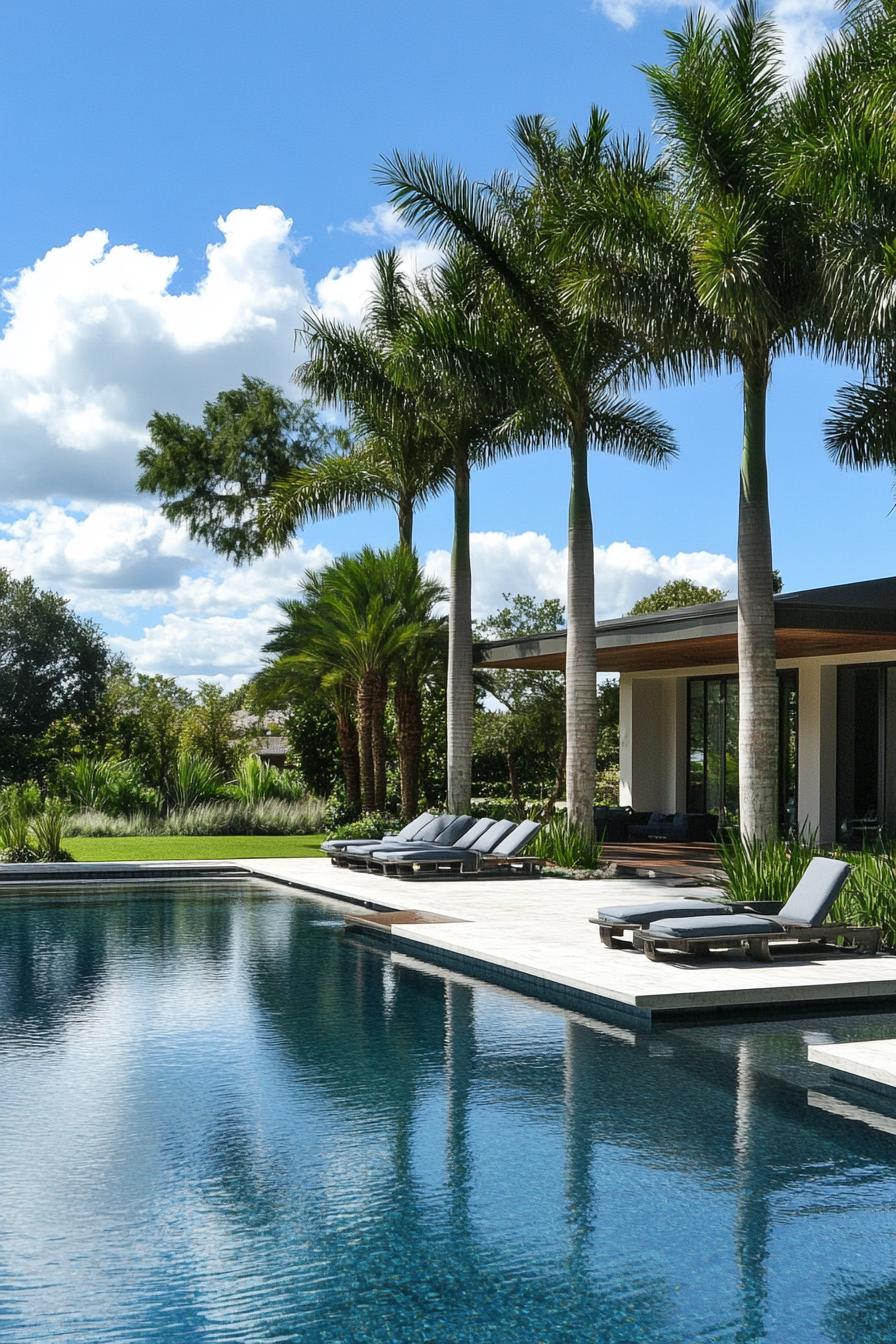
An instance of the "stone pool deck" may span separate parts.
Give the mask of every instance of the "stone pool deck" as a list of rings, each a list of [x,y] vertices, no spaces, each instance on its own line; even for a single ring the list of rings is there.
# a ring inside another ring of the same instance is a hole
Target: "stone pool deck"
[[[868,1088],[896,1099],[896,1039],[883,1039],[840,1044],[810,1045],[808,1051],[808,1057],[811,1062],[829,1069],[834,1080]]]
[[[684,959],[653,964],[633,949],[604,949],[589,918],[602,905],[680,897],[689,893],[656,880],[616,878],[599,881],[568,881],[551,877],[407,882],[338,868],[321,859],[235,860],[244,871],[312,893],[382,911],[418,912],[420,922],[398,923],[385,932],[394,950],[592,1012],[642,1020],[731,1012],[763,1011],[847,1003],[870,1007],[873,1001],[887,1001],[896,1008],[896,956],[860,957],[843,954],[797,954],[777,957],[772,964],[753,964],[741,954],[715,953],[704,962]]]

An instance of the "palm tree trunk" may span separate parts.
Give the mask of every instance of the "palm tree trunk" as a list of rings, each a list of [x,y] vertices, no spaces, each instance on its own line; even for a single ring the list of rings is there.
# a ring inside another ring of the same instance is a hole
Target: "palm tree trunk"
[[[455,451],[454,474],[454,534],[451,560],[447,684],[447,811],[458,815],[469,813],[471,794],[474,694],[472,664],[471,568],[470,563],[470,474],[466,448]]]
[[[777,767],[778,709],[771,537],[766,456],[766,403],[768,376],[767,355],[743,365],[744,429],[739,502],[738,552],[739,771],[740,832],[745,839],[766,840],[777,834]]]
[[[357,692],[360,788],[362,809],[366,813],[376,810],[373,727],[376,710],[375,706],[376,694],[375,682],[377,673],[368,672],[360,679]]]
[[[387,785],[385,735],[385,716],[388,694],[388,684],[385,678],[376,674],[371,719],[371,749],[373,776],[374,810],[382,812],[385,808]]]
[[[337,714],[336,722],[346,794],[347,805],[354,811],[360,811],[361,805],[360,771],[357,729],[350,715]]]
[[[409,819],[416,815],[418,807],[420,763],[423,730],[419,687],[413,679],[397,678],[394,696],[400,777],[402,817]]]
[[[398,500],[397,506],[399,541],[399,545],[409,550],[413,548],[414,497],[401,496]]]
[[[568,814],[571,822],[589,836],[593,833],[593,810],[596,762],[597,724],[595,600],[593,527],[588,482],[587,435],[585,416],[582,412],[576,418],[570,429],[571,483],[569,510],[567,599],[567,642],[565,675],[566,741],[566,785]]]

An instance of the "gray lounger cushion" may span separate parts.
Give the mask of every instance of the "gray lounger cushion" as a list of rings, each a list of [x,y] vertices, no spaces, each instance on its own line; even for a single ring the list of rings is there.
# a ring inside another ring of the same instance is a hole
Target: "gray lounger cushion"
[[[421,830],[430,822],[436,819],[433,813],[425,812],[412,821],[408,823],[394,835],[381,838],[380,843],[397,841],[402,842],[410,841],[416,838]],[[328,852],[340,852],[347,848],[351,848],[360,844],[373,843],[367,840],[335,839],[323,842],[321,848]]]
[[[600,908],[591,922],[606,925],[637,924],[645,928],[654,921],[677,918],[682,916],[708,917],[733,913],[733,907],[720,902],[690,898],[683,898],[678,900],[654,901],[656,902],[605,907]]]
[[[777,920],[765,916],[732,914],[709,918],[697,917],[666,918],[649,924],[648,933],[660,939],[730,938],[735,939],[742,937],[762,937],[786,932],[786,927]]]
[[[817,927],[823,923],[851,872],[850,864],[841,861],[822,857],[814,857],[787,902],[780,911],[778,917],[783,924],[805,927]]]
[[[442,841],[443,835],[450,833],[453,841],[457,834],[457,823],[461,823],[460,834],[467,828],[472,819],[468,817],[456,817],[451,814],[443,814],[434,818],[421,829],[412,841],[403,841],[396,838],[348,842],[347,846],[338,852],[347,857],[365,856],[376,850],[398,847],[404,848],[410,845],[429,844]]]
[[[374,851],[370,856],[372,862],[409,863],[420,860],[429,861],[489,853],[496,843],[513,829],[513,823],[508,821],[495,822],[490,819],[483,819],[468,831],[455,845],[413,846],[404,849],[390,848]]]

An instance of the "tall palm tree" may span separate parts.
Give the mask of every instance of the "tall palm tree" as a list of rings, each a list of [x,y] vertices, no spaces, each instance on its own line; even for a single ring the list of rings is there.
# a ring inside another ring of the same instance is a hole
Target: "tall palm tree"
[[[793,155],[793,180],[810,205],[821,251],[822,289],[839,352],[862,365],[863,380],[846,384],[839,392],[824,430],[829,453],[840,465],[861,470],[896,464],[896,287],[893,282],[892,241],[896,228],[896,195],[892,172],[896,143],[892,112],[896,81],[896,16],[892,4],[864,3],[851,7],[842,40],[823,49],[812,63],[794,101],[798,129]]]
[[[631,371],[645,368],[644,353],[619,324],[583,311],[569,302],[566,267],[553,248],[553,222],[564,209],[572,182],[597,170],[605,144],[605,119],[594,115],[584,136],[574,130],[564,145],[543,118],[519,118],[512,135],[523,162],[522,178],[501,175],[488,184],[471,183],[458,168],[418,156],[394,155],[381,164],[380,176],[405,219],[443,246],[465,244],[479,255],[491,275],[488,320],[495,322],[527,364],[529,391],[512,419],[518,440],[531,443],[566,441],[572,472],[569,513],[568,618],[566,666],[567,803],[572,822],[588,833],[592,829],[597,728],[593,527],[589,492],[587,456],[589,448],[604,448],[642,461],[660,462],[674,451],[669,430],[651,411],[622,397],[620,389]]]
[[[772,552],[766,453],[766,400],[772,366],[777,355],[800,349],[825,349],[828,338],[819,299],[818,253],[806,204],[788,183],[795,126],[792,95],[780,69],[780,39],[772,19],[761,16],[753,0],[737,0],[724,24],[704,12],[688,17],[681,32],[670,35],[670,64],[646,67],[666,150],[659,162],[651,163],[645,145],[617,146],[607,175],[575,202],[570,212],[569,245],[577,260],[576,294],[585,307],[624,309],[669,373],[686,378],[699,371],[727,365],[741,372],[743,427],[739,480],[738,561],[738,611],[740,823],[744,836],[766,839],[777,832],[778,689],[776,675]]]
[[[267,536],[274,544],[285,545],[298,527],[307,522],[361,508],[390,504],[397,513],[400,545],[412,547],[414,510],[448,483],[448,465],[441,458],[414,397],[396,381],[389,364],[393,346],[414,300],[411,284],[403,273],[395,250],[376,254],[374,287],[360,328],[308,311],[298,336],[308,345],[308,359],[294,371],[294,379],[305,392],[344,411],[350,419],[352,437],[342,450],[290,472],[273,486],[263,512]]]
[[[524,370],[514,341],[502,339],[493,313],[487,313],[488,293],[481,257],[467,246],[455,246],[419,282],[414,302],[407,312],[393,362],[398,376],[414,397],[435,442],[441,446],[440,459],[449,465],[453,496],[453,532],[450,575],[447,668],[447,808],[461,814],[470,808],[475,697],[473,671],[472,586],[470,543],[470,508],[471,470],[513,449],[512,415],[515,404],[525,393]]]

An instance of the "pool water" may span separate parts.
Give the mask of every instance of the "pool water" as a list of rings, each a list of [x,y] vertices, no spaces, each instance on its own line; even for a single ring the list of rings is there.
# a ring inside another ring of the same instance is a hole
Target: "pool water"
[[[579,1344],[754,1344],[892,1344],[896,1337],[896,1113],[875,1095],[834,1088],[805,1062],[807,1041],[896,1035],[893,1016],[694,1026],[644,1032],[594,1021],[419,964],[342,934],[335,908],[261,884],[0,897],[0,1340],[24,1344],[188,1344],[211,1341],[413,1344]]]

